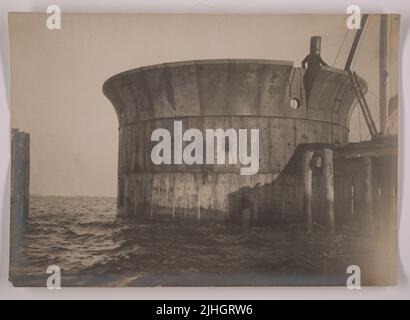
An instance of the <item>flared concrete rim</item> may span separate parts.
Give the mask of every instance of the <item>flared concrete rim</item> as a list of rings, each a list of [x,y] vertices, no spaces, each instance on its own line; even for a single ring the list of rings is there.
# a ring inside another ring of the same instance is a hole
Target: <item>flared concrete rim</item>
[[[136,73],[149,70],[156,70],[160,69],[182,67],[186,66],[199,65],[206,65],[229,64],[252,64],[271,65],[275,65],[293,67],[293,62],[291,61],[280,60],[258,59],[206,59],[204,60],[192,60],[184,61],[170,62],[139,67],[121,72],[112,76],[105,81],[104,85],[109,82],[116,80],[116,79]]]

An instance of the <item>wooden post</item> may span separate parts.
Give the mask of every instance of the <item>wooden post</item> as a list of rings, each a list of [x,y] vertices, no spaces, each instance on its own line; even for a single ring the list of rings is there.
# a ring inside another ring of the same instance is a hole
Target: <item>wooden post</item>
[[[328,229],[330,233],[335,233],[335,223],[334,200],[334,181],[333,158],[333,150],[327,148],[323,149],[323,174],[325,182],[326,204],[326,208],[328,219]]]
[[[150,218],[152,219],[154,215],[154,211],[153,213],[154,207],[154,194],[155,190],[154,183],[154,176],[152,181],[151,188],[151,197],[150,214]]]
[[[29,214],[29,200],[30,194],[29,196],[30,174],[30,136],[28,133],[24,133],[24,160],[23,164],[24,168],[24,185],[23,187],[25,192],[24,193],[24,204],[23,202],[24,208],[23,206],[24,217],[25,221],[28,218]]]
[[[364,207],[366,217],[369,224],[370,230],[372,230],[374,222],[373,219],[372,196],[372,161],[371,157],[362,157],[363,182],[364,180],[364,199],[365,209]]]
[[[176,178],[174,174],[173,185],[173,191],[172,208],[172,218],[174,221],[175,217],[175,212],[176,196]]]
[[[200,210],[201,204],[201,199],[200,188],[198,185],[197,192],[197,220],[199,224],[201,217],[201,208]]]
[[[285,220],[285,212],[286,210],[285,205],[286,207],[285,198],[285,193],[284,188],[286,187],[282,186],[281,201],[281,219],[284,220]]]
[[[311,161],[313,157],[313,151],[305,151],[303,155],[303,175],[304,197],[304,213],[306,221],[306,228],[307,232],[311,232],[313,228],[312,207],[312,176]]]
[[[258,215],[259,217],[259,211],[258,206],[259,208],[258,200],[258,196],[255,192],[254,197],[254,204],[255,202],[254,209],[253,221],[252,222],[254,223],[259,220]]]
[[[29,189],[30,167],[30,135],[17,129],[12,129],[11,144],[11,217],[17,222],[24,222],[28,216],[29,204]]]
[[[21,262],[21,249],[24,233],[24,226],[29,215],[29,189],[30,167],[30,135],[17,129],[12,129],[11,136],[11,186],[10,209],[10,277],[12,280],[13,274],[11,270]]]

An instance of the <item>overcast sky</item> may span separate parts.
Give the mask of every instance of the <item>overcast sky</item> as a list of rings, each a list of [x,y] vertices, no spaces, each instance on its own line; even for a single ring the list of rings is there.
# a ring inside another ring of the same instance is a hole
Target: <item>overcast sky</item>
[[[50,31],[46,27],[46,15],[40,14],[14,14],[10,16],[12,79],[12,127],[29,132],[31,136],[31,192],[48,195],[79,195],[116,196],[116,184],[118,149],[118,123],[113,107],[102,93],[102,84],[109,77],[119,72],[145,65],[176,61],[202,59],[224,59],[228,58],[290,60],[300,67],[300,62],[308,53],[310,35],[322,35],[322,57],[329,65],[333,65],[346,33],[346,15],[279,15],[275,16],[261,15],[212,16],[208,15],[88,15],[63,14],[61,30]],[[378,121],[378,56],[379,16],[370,16],[353,68],[367,80],[371,92],[367,95],[374,117]],[[351,140],[365,139],[368,135],[363,119],[360,127],[356,111],[351,122]],[[334,67],[343,67],[355,33],[349,31]],[[397,93],[397,75],[392,73],[388,82],[388,97]],[[396,49],[388,59],[393,68],[397,67]],[[389,28],[389,36],[393,38],[397,30]]]

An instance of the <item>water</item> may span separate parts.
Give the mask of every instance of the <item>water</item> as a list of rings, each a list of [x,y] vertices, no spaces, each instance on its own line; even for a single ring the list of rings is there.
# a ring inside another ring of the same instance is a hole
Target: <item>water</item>
[[[319,230],[312,234],[305,233],[300,226],[287,224],[272,226],[246,228],[234,225],[213,223],[199,224],[193,222],[162,220],[140,220],[116,217],[116,204],[114,198],[70,197],[48,197],[32,196],[30,200],[30,217],[25,228],[21,249],[20,263],[10,270],[16,286],[44,286],[47,278],[46,270],[49,265],[58,265],[61,269],[63,286],[197,286],[250,285],[341,285],[345,283],[347,265],[363,263],[363,253],[369,251],[369,241],[365,242],[357,232],[341,232],[336,235],[330,235]]]

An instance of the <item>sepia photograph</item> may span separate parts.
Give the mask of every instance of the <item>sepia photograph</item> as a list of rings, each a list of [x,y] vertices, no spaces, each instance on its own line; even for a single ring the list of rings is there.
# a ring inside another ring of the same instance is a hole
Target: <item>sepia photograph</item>
[[[398,265],[397,233],[400,14],[107,14],[65,13],[52,10],[48,13],[10,13],[8,18],[10,43],[11,83],[11,147],[10,254],[9,279],[15,287],[199,287],[346,286],[350,288],[365,286],[396,286]]]

